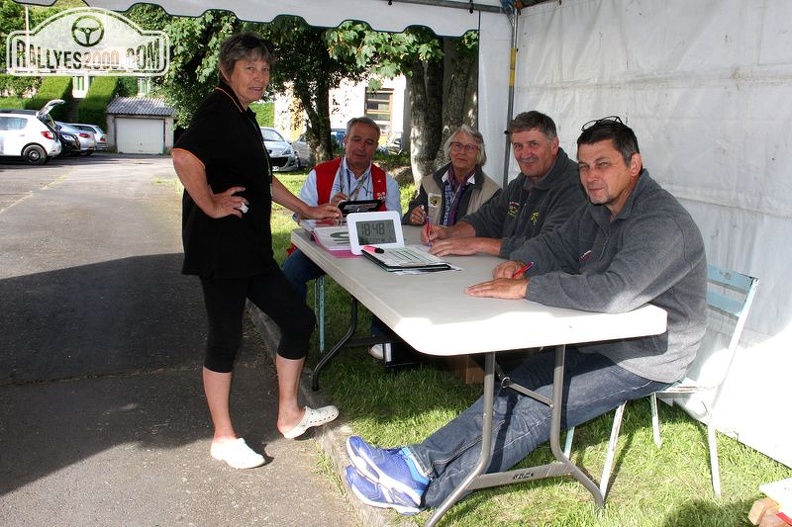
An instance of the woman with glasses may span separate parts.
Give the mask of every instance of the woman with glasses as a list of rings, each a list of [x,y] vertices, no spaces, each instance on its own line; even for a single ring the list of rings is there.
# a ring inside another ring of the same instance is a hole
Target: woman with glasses
[[[403,216],[402,224],[421,225],[427,222],[434,225],[451,226],[467,214],[474,212],[493,197],[501,192],[500,187],[483,172],[482,168],[486,161],[485,147],[481,133],[466,125],[462,125],[447,139],[443,148],[444,156],[451,161],[429,177],[423,178],[417,196],[410,202],[407,213]]]
[[[270,218],[273,201],[305,217],[320,219],[340,217],[339,208],[329,205],[309,206],[296,197],[275,178],[256,117],[248,105],[262,98],[270,80],[270,69],[275,61],[268,45],[255,34],[244,33],[229,37],[221,45],[219,56],[219,83],[195,113],[189,128],[178,140],[172,154],[175,171],[184,186],[182,227],[184,252],[183,273],[200,276],[208,320],[208,335],[202,376],[205,394],[214,428],[210,456],[238,469],[253,468],[264,464],[264,457],[250,448],[236,433],[230,418],[230,394],[234,362],[242,340],[245,307],[248,299],[270,317],[279,327],[281,336],[275,360],[278,384],[278,406],[277,429],[286,438],[297,438],[309,428],[331,422],[339,413],[333,405],[315,409],[298,406],[299,381],[315,320],[313,312],[294,291],[273,257]]]

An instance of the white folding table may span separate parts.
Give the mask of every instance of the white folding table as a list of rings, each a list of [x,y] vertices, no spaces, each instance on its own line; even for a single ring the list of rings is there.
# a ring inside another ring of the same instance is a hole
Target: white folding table
[[[482,447],[479,463],[469,476],[434,512],[427,525],[433,525],[466,491],[556,476],[571,475],[588,489],[600,507],[605,501],[597,485],[563,454],[560,444],[565,346],[569,344],[617,339],[659,334],[666,330],[666,312],[654,306],[645,306],[629,313],[607,314],[550,307],[524,300],[509,300],[471,297],[463,292],[465,287],[491,279],[493,267],[504,260],[485,255],[443,258],[463,270],[412,275],[396,275],[386,272],[363,257],[338,258],[313,242],[305,231],[298,229],[292,232],[292,242],[342,287],[392,329],[403,340],[420,352],[437,356],[448,356],[479,353],[485,353],[484,409],[493,409],[496,353],[500,351],[554,346],[556,350],[552,400],[514,384],[509,387],[546,404],[552,408],[550,443],[556,461],[546,465],[490,474],[483,473],[489,462],[491,451],[492,411],[485,411],[483,418]],[[351,336],[356,323],[354,312],[349,332],[322,360],[323,367]],[[410,243],[420,243],[419,227],[405,227],[405,239]],[[314,390],[318,387],[319,367],[314,373]]]

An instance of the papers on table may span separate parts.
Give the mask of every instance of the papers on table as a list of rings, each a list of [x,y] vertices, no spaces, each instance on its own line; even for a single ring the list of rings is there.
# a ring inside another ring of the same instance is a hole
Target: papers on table
[[[435,271],[443,271],[455,269],[452,265],[427,252],[425,247],[418,245],[409,245],[399,248],[377,249],[367,246],[363,248],[363,255],[387,271],[391,272],[408,271],[430,272]]]
[[[315,227],[312,232],[314,239],[323,247],[329,251],[350,251],[351,247],[347,226],[340,226]]]

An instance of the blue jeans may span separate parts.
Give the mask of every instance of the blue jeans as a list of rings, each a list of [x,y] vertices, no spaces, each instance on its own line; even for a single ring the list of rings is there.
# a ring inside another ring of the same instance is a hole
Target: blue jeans
[[[563,404],[561,422],[562,429],[579,425],[614,409],[627,400],[644,397],[668,385],[637,376],[621,368],[600,354],[585,354],[570,346],[566,352]],[[408,446],[417,462],[419,470],[431,480],[425,495],[425,504],[430,507],[438,507],[472,470],[479,460],[483,414],[483,399],[481,398],[470,407],[419,444]],[[496,381],[492,435],[493,451],[488,473],[508,470],[524,458],[542,443],[549,441],[550,433],[551,408],[511,389],[501,389]],[[529,355],[524,362],[508,373],[513,381],[551,399],[555,349]]]
[[[300,297],[305,303],[307,296],[307,282],[323,275],[325,272],[297,248],[285,260],[282,265],[282,269],[284,274]]]

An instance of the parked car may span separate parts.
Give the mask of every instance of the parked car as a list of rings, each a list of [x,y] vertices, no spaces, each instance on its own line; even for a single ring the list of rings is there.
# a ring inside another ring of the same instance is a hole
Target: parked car
[[[346,132],[346,128],[331,128],[331,142],[333,143],[334,149],[343,149],[343,143],[345,136]]]
[[[303,133],[296,141],[292,142],[292,146],[298,157],[299,168],[303,168],[309,166],[313,166],[315,163],[315,157],[307,142],[305,133]]]
[[[273,128],[265,127],[260,127],[266,148],[269,154],[272,164],[273,171],[278,172],[283,172],[297,170],[299,167],[298,157],[292,145],[284,139],[284,138],[278,131]]]
[[[79,156],[81,147],[79,138],[75,134],[61,130],[57,132],[62,148],[60,156],[62,157],[67,156]]]
[[[58,126],[58,132],[63,131],[77,136],[80,142],[80,155],[91,156],[96,149],[96,141],[93,132],[81,130],[68,123],[60,122],[56,121],[56,125]]]
[[[31,164],[44,164],[51,158],[59,155],[63,149],[57,134],[55,123],[49,113],[56,105],[62,104],[66,101],[56,99],[48,102],[41,110],[7,109],[0,109],[0,156],[21,157]]]
[[[303,133],[297,140],[292,143],[293,148],[298,156],[301,168],[308,166],[313,166],[315,163],[315,157],[307,142],[305,133]],[[343,141],[345,136],[346,130],[345,128],[331,128],[331,142],[335,151],[343,148]]]
[[[108,147],[106,134],[100,126],[92,124],[74,123],[69,123],[71,126],[83,131],[93,133],[96,141],[96,150],[106,150]]]

